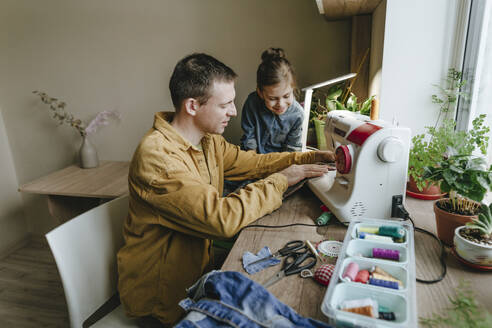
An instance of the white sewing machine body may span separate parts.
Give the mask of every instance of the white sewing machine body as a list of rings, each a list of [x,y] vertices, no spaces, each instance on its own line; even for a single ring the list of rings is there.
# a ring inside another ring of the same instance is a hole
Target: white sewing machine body
[[[309,180],[308,184],[312,190],[340,221],[347,222],[360,217],[391,218],[393,195],[405,196],[410,138],[410,129],[396,126],[381,120],[372,120],[367,116],[344,110],[335,110],[328,114],[325,126],[325,133],[328,149],[335,152],[337,170],[328,173],[321,177]]]

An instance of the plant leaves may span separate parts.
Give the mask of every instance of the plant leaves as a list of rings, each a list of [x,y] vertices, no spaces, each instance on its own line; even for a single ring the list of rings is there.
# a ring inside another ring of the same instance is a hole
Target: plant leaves
[[[488,189],[489,187],[489,185],[486,179],[479,174],[477,174],[476,177],[477,182],[485,189]]]

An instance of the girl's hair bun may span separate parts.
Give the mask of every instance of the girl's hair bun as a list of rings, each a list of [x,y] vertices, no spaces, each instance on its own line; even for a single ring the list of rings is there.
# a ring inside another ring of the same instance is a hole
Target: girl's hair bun
[[[262,53],[261,58],[263,62],[268,61],[282,59],[282,58],[285,59],[285,53],[283,49],[281,48],[269,48]]]

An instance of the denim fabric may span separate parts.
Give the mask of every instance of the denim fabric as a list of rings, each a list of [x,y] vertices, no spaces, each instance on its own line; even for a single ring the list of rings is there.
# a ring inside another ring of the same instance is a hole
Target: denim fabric
[[[263,287],[238,272],[227,272],[213,271],[204,276],[200,280],[187,290],[189,298],[182,300],[179,305],[189,314],[174,327],[182,328],[193,327],[205,328],[212,327],[235,327],[254,328],[265,327],[280,328],[303,327],[331,327],[327,324],[308,318],[302,317],[289,307],[278,300]]]
[[[267,267],[279,264],[281,261],[278,259],[273,257],[267,260],[262,261],[257,263],[250,264],[260,259],[268,257],[272,254],[269,248],[265,245],[256,255],[250,252],[245,252],[242,259],[243,267],[247,273],[252,274],[256,273],[262,270]]]
[[[301,151],[301,138],[303,115],[303,109],[297,101],[294,101],[284,114],[280,115],[276,115],[267,108],[262,100],[255,91],[249,95],[242,109],[241,125],[244,133],[241,139],[241,148],[244,150],[256,150],[256,152],[261,154],[273,152],[294,151]]]

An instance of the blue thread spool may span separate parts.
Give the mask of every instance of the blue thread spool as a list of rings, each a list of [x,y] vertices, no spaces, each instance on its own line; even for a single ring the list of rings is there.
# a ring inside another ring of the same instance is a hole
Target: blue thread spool
[[[369,284],[372,285],[389,288],[395,289],[399,290],[399,286],[397,282],[379,279],[371,278],[369,280]]]
[[[405,235],[405,231],[403,228],[395,226],[380,226],[379,229],[378,234],[380,235],[392,237],[396,239],[399,239],[404,237]]]

